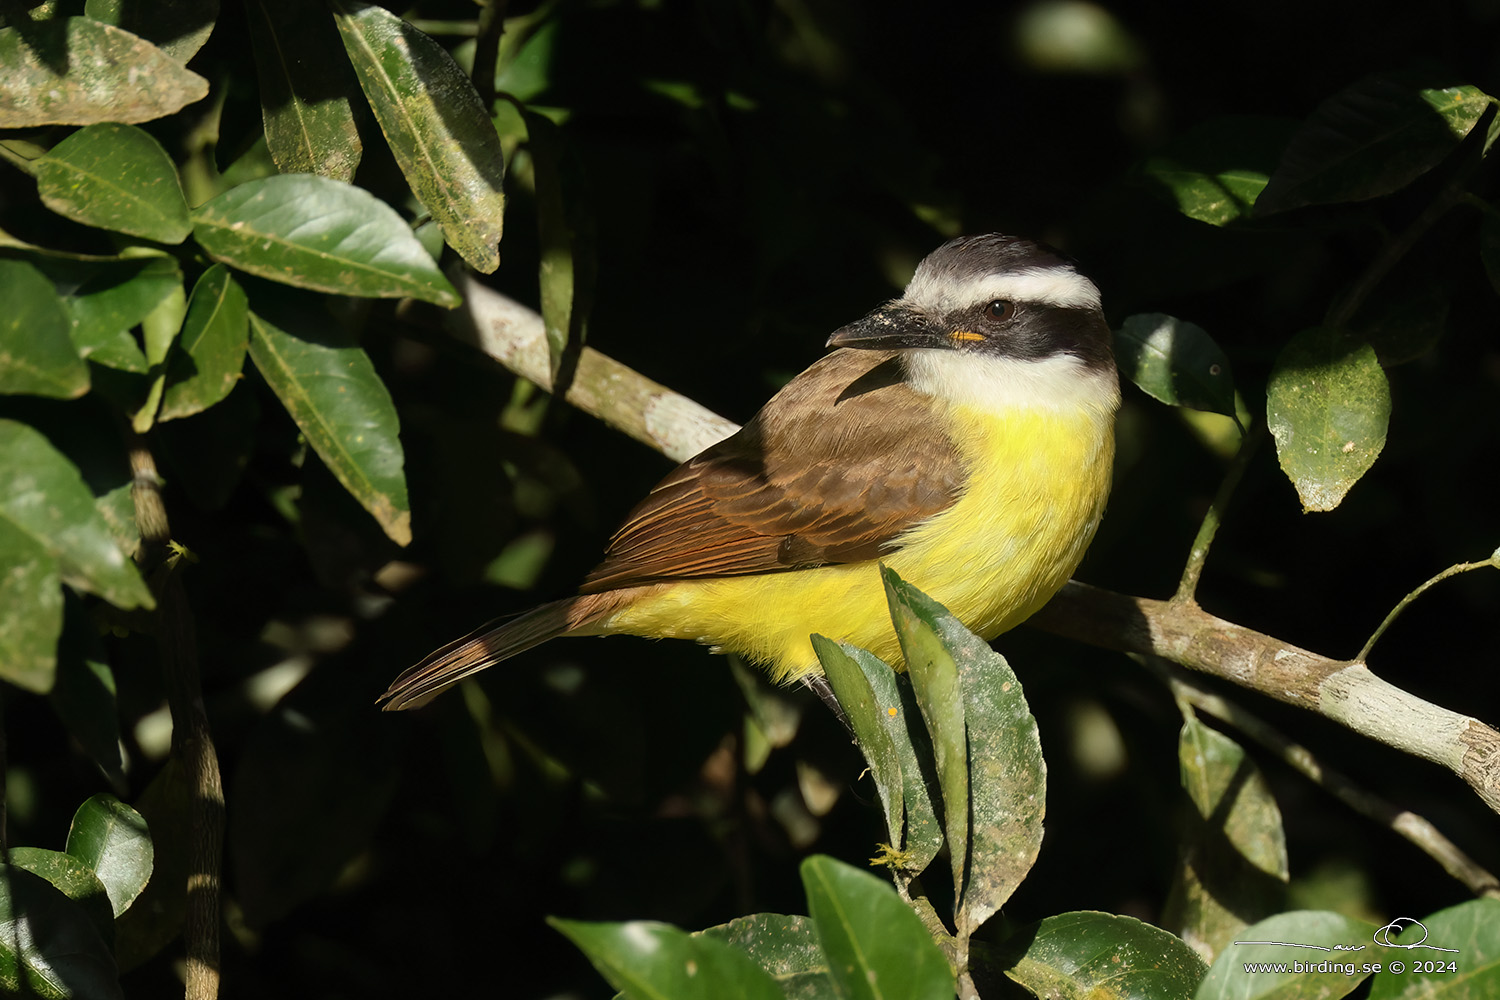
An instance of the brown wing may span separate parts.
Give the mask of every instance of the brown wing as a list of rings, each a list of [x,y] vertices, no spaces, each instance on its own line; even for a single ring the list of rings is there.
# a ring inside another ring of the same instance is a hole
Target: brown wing
[[[931,410],[929,400],[908,388],[900,378],[899,362],[891,352],[840,350],[829,354],[788,384],[739,432],[678,467],[634,509],[612,539],[603,562],[585,579],[583,594],[668,579],[751,574],[875,558],[890,550],[890,542],[904,531],[952,505],[962,485],[964,468]]]

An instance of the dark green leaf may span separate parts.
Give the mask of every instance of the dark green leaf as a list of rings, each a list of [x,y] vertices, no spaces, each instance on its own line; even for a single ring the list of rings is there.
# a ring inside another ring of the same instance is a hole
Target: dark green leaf
[[[128,909],[149,882],[153,868],[153,847],[146,821],[138,812],[112,795],[98,794],[85,801],[75,813],[68,835],[66,849],[67,853],[90,866],[104,885],[116,918]]]
[[[1220,227],[1249,215],[1297,124],[1294,120],[1243,116],[1226,116],[1210,120],[1170,144],[1166,150],[1148,160],[1143,169],[1144,176],[1157,183],[1165,195],[1185,216]]]
[[[1419,279],[1397,280],[1387,279],[1368,297],[1350,322],[1350,331],[1373,347],[1382,367],[1388,368],[1409,362],[1428,353],[1445,333],[1450,307],[1451,294],[1439,284]]]
[[[0,301],[5,302],[4,315],[0,320],[0,394],[25,394],[67,399],[82,396],[90,387],[89,373],[68,335],[72,323],[51,282],[27,262],[0,259]]]
[[[0,520],[30,537],[58,561],[62,579],[70,585],[96,593],[122,609],[155,605],[134,564],[124,557],[94,505],[94,498],[74,465],[33,428],[13,421],[0,420],[0,468],[16,471],[0,479]]]
[[[886,704],[877,699],[857,658],[864,657],[881,662],[867,651],[814,634],[811,638],[813,647],[866,760],[883,805],[889,842],[894,847],[900,848],[903,839],[905,808],[901,758],[890,730],[895,724],[904,728],[904,719],[899,719],[899,704]]]
[[[70,899],[77,903],[86,914],[106,946],[112,948],[114,937],[114,917],[105,885],[88,865],[79,859],[66,853],[28,847],[16,847],[9,851],[9,861],[14,867],[28,871],[45,879]]]
[[[1195,808],[1196,818],[1187,825],[1178,872],[1168,904],[1168,924],[1207,958],[1216,957],[1249,922],[1272,913],[1289,875],[1285,839],[1279,810],[1258,768],[1237,743],[1193,718],[1185,723],[1179,738],[1179,760],[1182,782]]]
[[[118,920],[116,926],[116,955],[122,972],[127,972],[156,954],[180,934],[185,914],[190,848],[194,832],[192,828],[192,791],[176,756],[170,758],[135,804],[138,811],[148,822],[153,842],[154,870],[152,878],[134,904]]]
[[[1275,439],[1280,466],[1295,485],[1305,510],[1324,511],[1335,508],[1358,479],[1372,466],[1384,446],[1391,408],[1389,386],[1372,346],[1333,328],[1314,328],[1298,334],[1281,352],[1271,374],[1267,392],[1267,421]]]
[[[252,313],[250,353],[257,367],[319,455],[347,490],[373,515],[389,537],[403,546],[410,541],[410,514],[403,468],[404,460],[395,405],[364,351],[348,338],[332,331],[317,331],[313,317],[305,317],[296,333],[285,331]]]
[[[1171,934],[1133,918],[1097,912],[1073,912],[1051,917],[1015,932],[1000,948],[1006,976],[1042,997],[1085,997],[1106,996],[1116,1000],[1187,1000],[1194,997],[1207,967],[1185,943]]]
[[[24,993],[45,998],[86,998],[90,1000],[111,1000],[122,997],[114,960],[84,908],[37,875],[11,865],[0,865],[0,990],[10,995]]]
[[[351,181],[361,156],[362,146],[349,97],[354,84],[346,61],[329,57],[339,44],[325,6],[297,0],[251,0],[247,9],[256,61],[266,142],[275,163],[282,173],[314,173],[339,181]]]
[[[1244,928],[1217,958],[1196,992],[1196,1000],[1249,1000],[1314,996],[1335,1000],[1356,989],[1369,973],[1349,972],[1342,966],[1384,962],[1395,954],[1377,955],[1372,942],[1375,926],[1332,912],[1294,911],[1273,916]],[[1285,972],[1263,969],[1252,972],[1245,970],[1248,963],[1264,963],[1286,967]],[[1294,962],[1305,963],[1301,970],[1293,969]]]
[[[1128,316],[1115,336],[1116,359],[1121,372],[1150,396],[1166,404],[1213,412],[1235,418],[1234,384],[1228,358],[1203,328],[1164,314],[1153,313]]]
[[[938,623],[932,609],[936,606],[884,565],[881,569],[891,614],[919,708],[932,742],[950,855],[956,910],[961,910],[969,851],[970,780],[965,706],[957,662],[940,638]]]
[[[1383,970],[1374,976],[1368,1000],[1402,1000],[1437,997],[1447,1000],[1483,1000],[1500,994],[1500,899],[1482,898],[1462,903],[1414,921],[1400,918],[1374,937],[1377,943],[1383,940],[1402,948],[1375,948],[1375,952],[1384,957]],[[1407,970],[1397,974],[1390,969],[1390,959],[1406,960]],[[1443,965],[1441,971],[1418,971],[1418,961]],[[1450,961],[1457,967],[1451,972],[1448,967]],[[1429,950],[1437,948],[1453,951]]]
[[[904,649],[910,640],[907,631],[920,631],[940,646],[958,669],[967,744],[969,797],[963,820],[969,824],[969,859],[961,907],[960,929],[975,929],[999,909],[1030,872],[1040,850],[1045,812],[1045,766],[1035,720],[1029,712],[1020,683],[1004,659],[940,605],[887,571],[888,591],[896,594],[912,616],[906,626],[897,625]],[[950,814],[958,807],[944,803]]]
[[[839,996],[851,1000],[952,1000],[955,990],[954,974],[941,950],[918,916],[885,881],[821,854],[805,859],[800,868],[809,908]]]
[[[808,917],[767,913],[761,913],[735,919],[726,924],[704,929],[698,935],[721,941],[745,954],[774,979],[787,1000],[831,1000],[835,995],[828,968],[813,921]]]
[[[144,374],[150,370],[151,363],[131,329],[142,323],[182,291],[183,276],[175,260],[167,257],[149,257],[115,263],[55,268],[54,278],[75,289],[64,300],[72,320],[71,337],[80,354],[92,362],[120,371]]]
[[[588,312],[591,304],[594,268],[591,243],[582,211],[581,170],[557,125],[543,115],[527,112],[525,116],[533,161],[541,254],[539,266],[540,305],[549,346],[551,373],[556,384],[568,351],[579,351],[586,338]]]
[[[82,613],[65,614],[63,634],[59,643],[56,679],[49,696],[50,702],[70,735],[100,768],[116,788],[125,787],[120,751],[120,733],[114,674],[103,657],[98,630]]]
[[[16,128],[50,124],[137,123],[164,117],[208,95],[208,82],[144,39],[86,17],[70,17],[31,25],[24,36],[12,26],[0,31],[0,128]]]
[[[355,73],[396,159],[415,194],[441,226],[447,243],[476,270],[490,274],[498,267],[503,218],[503,156],[497,132],[470,81],[443,48],[426,35],[382,7],[353,0],[332,0],[335,18]]]
[[[691,935],[667,924],[644,921],[625,923],[592,923],[548,917],[548,923],[574,942],[612,986],[637,1000],[686,1000],[711,997],[717,1000],[782,1000],[783,995],[773,979],[740,951],[712,937]]]
[[[57,644],[62,625],[63,602],[57,562],[35,538],[0,515],[0,563],[5,569],[0,575],[0,677],[26,690],[43,693],[53,688]]]
[[[45,204],[55,212],[81,223],[170,244],[181,243],[191,231],[188,209],[172,160],[151,135],[134,126],[111,123],[85,126],[57,144],[46,155],[33,161],[39,192]]]
[[[175,60],[185,64],[204,44],[213,30],[219,11],[219,0],[152,0],[148,3],[125,0],[86,0],[85,11],[88,17],[122,28],[154,43]]]
[[[179,350],[174,353],[168,369],[168,383],[157,420],[164,421],[196,414],[218,403],[226,397],[240,380],[249,338],[247,296],[223,265],[215,265],[203,274],[195,285],[179,340]]]
[[[1376,73],[1361,80],[1321,104],[1294,137],[1255,207],[1261,216],[1305,206],[1370,199],[1397,191],[1442,161],[1472,129],[1490,103],[1486,94],[1472,86],[1426,87],[1408,73]]]
[[[194,211],[194,231],[198,241],[214,258],[249,273],[299,287],[338,294],[373,297],[413,297],[451,307],[458,303],[457,294],[396,212],[364,189],[322,177],[304,174],[275,176],[240,184]]]

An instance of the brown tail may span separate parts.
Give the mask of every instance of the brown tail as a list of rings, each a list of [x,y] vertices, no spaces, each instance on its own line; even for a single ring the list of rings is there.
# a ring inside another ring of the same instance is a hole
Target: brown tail
[[[548,603],[512,618],[493,620],[471,633],[435,651],[400,675],[377,701],[387,712],[421,707],[441,692],[475,673],[548,640],[591,624],[617,608],[621,591],[575,597]]]

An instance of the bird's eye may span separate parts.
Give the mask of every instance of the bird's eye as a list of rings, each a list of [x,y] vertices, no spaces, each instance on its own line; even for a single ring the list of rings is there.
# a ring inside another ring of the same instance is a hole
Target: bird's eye
[[[989,303],[986,309],[987,316],[993,320],[1002,321],[1008,320],[1014,315],[1015,307],[1013,302],[1006,300],[996,300]]]

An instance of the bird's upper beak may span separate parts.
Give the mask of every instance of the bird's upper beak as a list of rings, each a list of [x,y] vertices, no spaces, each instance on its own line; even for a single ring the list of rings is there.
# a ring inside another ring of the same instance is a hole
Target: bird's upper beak
[[[834,332],[827,341],[827,346],[861,349],[884,350],[951,347],[951,334],[936,323],[923,311],[898,300],[873,311],[863,318]]]

